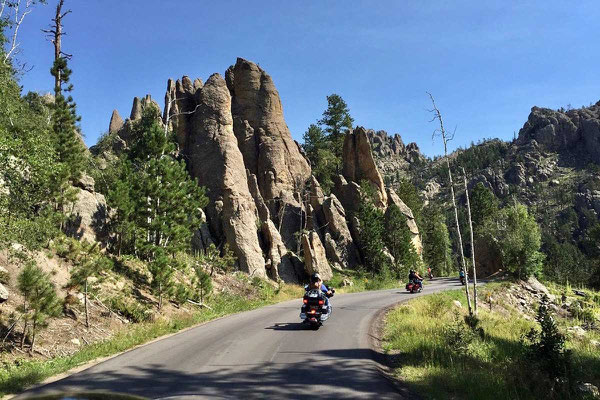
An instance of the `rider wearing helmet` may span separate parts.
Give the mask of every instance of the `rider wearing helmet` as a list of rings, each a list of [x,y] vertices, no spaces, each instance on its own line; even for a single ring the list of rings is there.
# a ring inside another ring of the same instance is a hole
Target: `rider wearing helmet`
[[[423,279],[416,271],[411,269],[409,273],[409,282],[416,283],[421,283]]]

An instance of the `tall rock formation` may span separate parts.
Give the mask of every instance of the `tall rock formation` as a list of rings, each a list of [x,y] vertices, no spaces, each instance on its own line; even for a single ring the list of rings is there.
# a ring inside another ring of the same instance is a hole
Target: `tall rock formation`
[[[387,196],[383,180],[376,166],[371,150],[371,146],[365,129],[361,127],[357,127],[354,131],[347,134],[344,141],[343,150],[343,165],[342,169],[344,177],[348,180],[353,181],[359,184],[363,180],[368,181],[374,188],[377,196],[375,204],[378,207],[384,209],[387,207]]]
[[[226,71],[225,78],[215,73],[203,84],[200,79],[193,80],[186,76],[176,81],[170,79],[167,84],[163,114],[160,122],[174,132],[178,145],[177,154],[187,161],[189,173],[208,191],[209,203],[204,211],[206,216],[194,237],[193,244],[199,249],[205,249],[212,244],[221,249],[227,243],[238,260],[240,269],[256,276],[265,276],[290,282],[303,281],[309,273],[320,272],[325,280],[331,278],[331,269],[355,268],[363,262],[356,242],[358,223],[347,224],[348,212],[356,209],[360,198],[360,181],[367,180],[376,190],[378,207],[385,209],[388,203],[388,195],[372,156],[369,141],[363,128],[358,128],[345,138],[343,174],[337,177],[335,195],[325,196],[315,178],[299,144],[294,141],[285,122],[280,98],[271,77],[256,64],[240,58]],[[134,99],[129,119],[124,124],[116,111],[111,118],[110,132],[121,149],[127,149],[131,124],[140,119],[146,106],[157,106],[150,96]],[[305,261],[303,266],[295,253],[302,250]],[[397,142],[398,149],[404,149],[403,143]]]
[[[112,113],[109,125],[109,131],[108,129],[109,134],[115,134],[119,132],[123,126],[124,122],[122,118],[116,109]]]
[[[210,201],[213,206],[208,207],[209,220],[213,231],[218,237],[223,235],[236,256],[242,270],[259,276],[266,276],[265,263],[257,237],[256,208],[248,187],[245,167],[233,130],[233,123],[230,111],[231,99],[224,80],[219,74],[213,74],[204,85],[195,92],[195,99],[198,107],[192,118],[190,130],[187,139],[187,148],[190,174],[198,180],[199,184],[207,187]]]

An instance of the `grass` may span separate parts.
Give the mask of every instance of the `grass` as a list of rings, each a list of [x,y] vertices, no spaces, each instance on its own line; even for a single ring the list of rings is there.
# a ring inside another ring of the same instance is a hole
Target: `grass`
[[[135,324],[117,334],[108,340],[86,346],[79,351],[70,356],[56,358],[48,360],[21,360],[15,363],[6,363],[0,367],[0,396],[7,394],[20,392],[29,386],[38,383],[51,376],[62,373],[96,359],[113,355],[122,352],[159,337],[177,332],[183,329],[221,317],[235,313],[255,309],[265,305],[300,297],[304,291],[300,286],[283,284],[278,288],[261,280],[255,279],[249,281],[257,290],[258,295],[251,300],[241,296],[224,293],[213,297],[208,303],[212,309],[204,309],[197,311],[180,314],[168,320],[160,318],[154,321]]]
[[[350,270],[346,270],[342,273],[334,271],[333,278],[325,283],[335,288],[337,293],[349,293],[396,288],[404,285],[400,280],[385,276],[371,274],[359,271]],[[348,279],[354,284],[351,286],[343,286],[344,279]]]
[[[433,399],[533,399],[559,397],[548,389],[553,385],[542,372],[538,371],[527,357],[526,347],[521,338],[537,323],[523,319],[508,307],[491,313],[484,302],[479,309],[479,327],[483,329],[483,334],[468,327],[464,322],[466,298],[461,290],[435,294],[413,300],[398,307],[387,315],[384,350],[394,355],[393,359],[397,361],[395,372],[397,376],[423,397]],[[591,331],[583,338],[568,336],[567,348],[572,351],[573,375],[579,381],[600,385],[600,350],[590,342],[599,336],[597,331]],[[487,285],[485,289],[492,292],[497,297],[506,287],[507,283]],[[463,307],[459,308],[454,305],[453,300],[461,301]],[[562,321],[563,329],[568,322]]]

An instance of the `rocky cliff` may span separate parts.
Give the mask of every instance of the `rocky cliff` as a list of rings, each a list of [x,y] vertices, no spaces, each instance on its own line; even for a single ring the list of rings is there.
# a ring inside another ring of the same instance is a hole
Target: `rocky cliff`
[[[226,242],[235,255],[240,269],[253,275],[288,281],[302,281],[308,273],[319,272],[326,280],[332,276],[332,269],[354,268],[362,264],[361,254],[356,243],[358,232],[348,221],[348,210],[353,210],[360,198],[359,184],[364,178],[376,189],[379,207],[385,210],[388,205],[388,194],[374,160],[366,130],[359,128],[347,135],[344,147],[344,166],[337,193],[326,197],[311,172],[311,168],[300,147],[292,138],[285,121],[280,97],[271,77],[255,63],[239,58],[225,73],[225,77],[215,73],[205,82],[187,77],[168,81],[161,123],[168,124],[176,135],[178,154],[187,161],[190,174],[206,187],[210,202],[204,211],[206,218],[194,238],[194,246],[201,249],[212,243],[221,248]],[[115,110],[109,122],[110,152],[124,151],[128,146],[127,126],[141,117],[144,107],[158,106],[150,96],[134,99],[130,118],[124,121]],[[404,205],[403,211],[409,218],[411,231],[419,238],[410,209]],[[102,153],[108,146],[97,146],[96,153]]]

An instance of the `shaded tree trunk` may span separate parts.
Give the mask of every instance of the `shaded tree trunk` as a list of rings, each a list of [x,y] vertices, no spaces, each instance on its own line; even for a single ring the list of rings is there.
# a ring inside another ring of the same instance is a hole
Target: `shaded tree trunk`
[[[475,256],[474,245],[474,237],[472,221],[469,196],[466,174],[464,168],[462,168],[464,180],[466,201],[468,218],[470,233],[471,246],[471,250],[473,270],[473,286],[474,312],[477,316],[477,307],[478,303],[477,294],[477,285]]]

